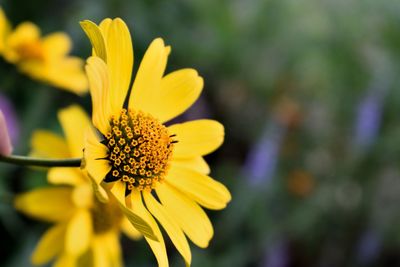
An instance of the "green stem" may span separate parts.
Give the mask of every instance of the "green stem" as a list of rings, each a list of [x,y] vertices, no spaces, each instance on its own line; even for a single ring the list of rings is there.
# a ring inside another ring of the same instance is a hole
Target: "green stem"
[[[8,156],[0,155],[0,162],[10,163],[13,164],[27,166],[51,167],[80,167],[81,165],[81,158],[59,159],[47,159],[35,158],[23,156],[12,155]]]

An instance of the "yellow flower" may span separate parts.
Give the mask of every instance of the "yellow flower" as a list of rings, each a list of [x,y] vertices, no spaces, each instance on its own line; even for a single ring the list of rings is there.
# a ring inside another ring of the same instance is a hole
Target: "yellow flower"
[[[40,29],[34,24],[30,22],[24,22],[20,24],[12,31],[10,24],[3,11],[0,6],[0,54],[9,62],[16,65],[20,71],[35,79],[48,83],[57,87],[71,91],[78,94],[87,93],[88,85],[83,69],[84,61],[78,57],[68,56],[72,46],[72,42],[67,34],[62,32],[57,32],[41,37]]]
[[[118,204],[111,196],[109,203],[101,203],[94,195],[91,184],[88,179],[79,168],[50,168],[48,175],[49,182],[60,186],[41,188],[16,196],[15,207],[22,212],[32,217],[55,224],[43,235],[32,256],[32,264],[41,265],[55,259],[54,266],[86,266],[122,266],[121,250],[119,242],[119,237],[121,230],[132,238],[138,238],[140,235],[119,209]],[[35,154],[42,157],[63,158],[82,156],[83,138],[84,130],[90,122],[86,114],[78,106],[73,106],[60,111],[59,117],[66,139],[47,131],[39,131],[34,134],[32,144]]]
[[[130,33],[126,25],[121,19],[104,19],[99,26],[90,21],[85,21],[81,23],[93,46],[93,56],[87,60],[86,71],[88,76],[93,108],[92,121],[96,129],[90,129],[87,134],[84,155],[87,170],[95,185],[97,192],[104,197],[105,189],[110,190],[123,207],[127,208],[146,221],[153,233],[143,232],[157,259],[160,266],[167,266],[168,262],[163,237],[155,219],[160,223],[187,264],[191,264],[191,254],[186,236],[201,248],[207,247],[213,235],[213,228],[206,214],[200,206],[216,210],[225,208],[231,197],[225,186],[208,176],[210,169],[202,157],[218,148],[224,140],[224,127],[216,121],[203,119],[173,125],[166,127],[164,123],[181,114],[195,102],[203,89],[203,81],[194,69],[181,69],[164,76],[168,56],[171,49],[159,38],[153,41],[146,52],[138,70],[130,92],[129,88],[133,65],[133,51]]]

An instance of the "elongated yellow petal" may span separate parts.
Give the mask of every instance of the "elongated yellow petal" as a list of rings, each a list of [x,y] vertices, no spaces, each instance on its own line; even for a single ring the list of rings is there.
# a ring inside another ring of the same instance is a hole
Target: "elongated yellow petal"
[[[191,253],[189,245],[185,236],[179,226],[170,214],[164,209],[162,205],[155,200],[151,193],[144,192],[143,195],[147,207],[153,216],[158,220],[165,230],[169,236],[171,240],[177,249],[184,259],[187,266],[191,265]],[[184,210],[180,212],[185,212]]]
[[[156,96],[151,100],[156,101],[149,112],[159,119],[162,122],[167,121],[181,114],[185,111],[198,99],[203,87],[203,80],[194,69],[182,69],[171,73],[162,78],[160,86],[160,92],[159,96]]]
[[[32,147],[31,155],[36,157],[53,158],[59,158],[63,159],[71,157],[68,146],[62,137],[49,131],[39,130],[34,132],[31,141],[31,149]]]
[[[76,266],[78,258],[76,255],[66,254],[68,253],[64,253],[58,257],[57,258],[53,265],[53,267],[67,267]]]
[[[79,209],[74,215],[70,221],[67,227],[65,239],[65,249],[68,254],[77,255],[81,255],[86,252],[89,247],[93,233],[91,216],[89,210],[85,209]]]
[[[171,164],[177,166],[179,166],[192,169],[201,173],[205,174],[209,174],[210,172],[210,168],[205,160],[200,156],[196,157],[186,158],[175,158],[173,157]]]
[[[121,224],[121,228],[124,234],[128,236],[130,238],[134,240],[139,240],[141,237],[142,239],[142,234],[135,228],[133,226],[130,222],[126,217],[124,217]]]
[[[109,99],[109,95],[110,85],[108,68],[104,61],[97,57],[91,57],[87,60],[87,64],[85,68],[88,77],[92,102],[93,113],[92,118],[94,126],[101,132],[106,135],[110,126],[109,125],[109,120],[112,114],[111,111],[112,111],[111,106]]]
[[[167,58],[170,52],[170,47],[165,47],[163,40],[160,37],[152,42],[147,50],[139,67],[132,89],[129,100],[129,107],[135,109],[151,113],[154,104],[153,100],[160,97],[160,88],[161,80],[165,70],[167,62]]]
[[[55,184],[75,185],[75,186],[86,182],[87,181],[80,170],[77,168],[56,167],[54,168],[49,169],[47,178],[50,183]]]
[[[108,202],[108,196],[104,189],[100,185],[103,180],[110,170],[111,166],[107,160],[103,160],[103,158],[107,157],[107,148],[102,144],[100,142],[94,129],[89,127],[87,130],[85,140],[86,140],[85,144],[83,169],[87,175],[92,181],[93,189],[96,195],[101,202]]]
[[[11,28],[11,26],[2,8],[0,6],[0,54],[2,53],[5,47],[6,38],[10,32]]]
[[[120,112],[127,94],[131,80],[132,69],[133,65],[133,53],[132,42],[128,27],[126,25],[120,18],[116,18],[110,23],[104,23],[102,29],[107,32],[105,40],[106,41],[107,57],[107,64],[109,68],[111,89],[108,100],[111,106],[112,112],[114,114]]]
[[[72,202],[71,197],[72,192],[71,188],[63,187],[59,187],[55,188],[44,188],[38,189],[25,193],[18,195],[15,199],[14,206],[15,204],[16,209],[22,212],[27,215],[31,216],[35,218],[52,222],[63,221],[68,219],[72,216],[75,211],[75,208]]]
[[[171,185],[178,189],[187,195],[201,205],[209,209],[214,209],[216,210],[225,208],[227,204],[231,199],[230,193],[224,185],[206,175],[197,172],[190,169],[174,166],[169,171],[167,179],[166,177],[166,182]]]
[[[109,267],[109,261],[106,244],[104,244],[104,240],[102,236],[97,235],[96,237],[95,235],[93,242],[92,241],[93,261],[93,267]]]
[[[55,226],[46,231],[46,232],[41,238],[36,247],[33,253],[31,258],[31,262],[35,265],[42,265],[48,262],[60,254],[63,248],[63,242],[65,234],[65,230],[66,228],[65,224],[59,224]]]
[[[147,242],[151,248],[157,260],[159,267],[165,267],[169,266],[164,240],[160,230],[156,222],[151,215],[144,206],[142,200],[141,194],[138,190],[133,190],[130,195],[131,201],[132,202],[131,207],[132,210],[147,221],[150,225],[154,232],[154,234],[157,238],[158,241],[155,241],[144,236]]]
[[[86,168],[91,176],[95,180],[97,184],[100,184],[108,173],[110,171],[111,167],[106,159],[108,155],[108,150],[106,146],[101,143],[96,134],[95,130],[89,127],[86,132],[86,143],[84,152],[85,164],[84,168]]]
[[[182,194],[181,192],[165,183],[159,185],[156,189],[157,194],[166,210],[171,214],[188,237],[198,246],[203,248],[207,247],[213,235],[213,228],[209,219],[201,207],[192,200]]]
[[[154,234],[154,229],[152,229],[150,222],[146,221],[146,217],[143,217],[127,207],[127,200],[125,196],[125,183],[121,181],[117,181],[119,182],[115,182],[110,190],[118,202],[120,208],[127,218],[135,228],[145,236],[153,240],[157,240],[157,238]]]
[[[68,144],[70,149],[69,150],[72,157],[76,157],[80,158],[83,157],[83,153],[85,133],[89,125],[90,127],[90,120],[85,111],[80,107],[76,105],[72,105],[58,112],[58,117],[64,132]]]
[[[223,125],[216,121],[212,120],[198,120],[190,121],[185,123],[177,124],[168,127],[170,133],[177,136],[173,138],[179,142],[174,145],[174,158],[183,158],[199,156],[205,155],[211,153],[221,145],[224,139],[224,129]]]
[[[123,265],[121,254],[121,250],[118,233],[114,231],[111,231],[104,234],[103,239],[104,245],[106,246],[107,252],[109,259],[110,267],[122,267]]]
[[[62,57],[68,54],[71,49],[72,45],[71,39],[70,39],[68,35],[62,32],[55,32],[57,33],[53,33],[46,36],[42,39],[42,43],[44,51],[44,53],[48,59],[49,60],[58,60]]]
[[[107,57],[106,46],[104,38],[101,31],[97,25],[91,21],[89,20],[85,20],[80,22],[80,24],[82,28],[88,37],[93,47],[96,56],[100,57],[103,61],[107,62]]]

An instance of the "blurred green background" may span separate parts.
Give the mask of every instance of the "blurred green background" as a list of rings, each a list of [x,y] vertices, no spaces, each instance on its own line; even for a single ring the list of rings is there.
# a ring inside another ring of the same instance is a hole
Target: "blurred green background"
[[[27,20],[37,23],[45,33],[62,30],[70,34],[74,42],[74,54],[86,58],[90,52],[90,46],[78,22],[86,18],[98,22],[107,17],[122,17],[130,27],[135,48],[135,68],[152,38],[161,37],[172,47],[167,72],[188,66],[196,68],[206,81],[202,97],[181,119],[213,118],[222,122],[226,129],[225,143],[218,151],[207,157],[212,169],[212,176],[226,184],[232,193],[233,199],[228,208],[220,212],[208,212],[215,227],[215,236],[206,251],[193,246],[193,266],[327,267],[346,266],[400,266],[400,80],[400,1],[386,0],[198,0],[194,1],[52,0],[2,0],[1,5],[14,25]],[[32,80],[17,72],[15,67],[0,60],[0,106],[8,112],[17,155],[29,152],[29,139],[34,129],[43,128],[60,132],[56,111],[72,103],[80,103],[90,111],[90,96],[79,97]],[[0,169],[0,237],[0,266],[29,266],[29,256],[40,236],[48,226],[18,214],[12,207],[11,201],[14,194],[45,184],[45,172],[1,164]],[[135,242],[122,238],[126,266],[153,266],[156,262],[145,242]],[[183,266],[183,262],[169,242],[172,266]]]

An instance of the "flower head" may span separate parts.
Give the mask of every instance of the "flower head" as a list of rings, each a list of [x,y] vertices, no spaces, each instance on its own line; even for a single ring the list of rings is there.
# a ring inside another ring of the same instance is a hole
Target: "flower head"
[[[220,183],[208,176],[210,169],[202,157],[220,147],[224,137],[224,127],[214,120],[198,120],[167,126],[164,123],[181,114],[194,103],[199,96],[203,87],[203,80],[194,69],[181,69],[164,76],[168,56],[171,50],[160,38],[154,40],[146,52],[137,72],[132,88],[129,90],[133,65],[133,51],[130,33],[126,25],[121,19],[104,19],[99,26],[88,20],[81,23],[93,46],[93,56],[87,60],[86,71],[88,76],[93,108],[92,122],[95,128],[90,129],[87,134],[84,155],[87,170],[101,199],[105,200],[107,190],[118,200],[123,211],[137,215],[147,223],[143,226],[133,220],[130,221],[141,230],[154,253],[160,266],[167,266],[168,262],[163,237],[155,219],[161,224],[188,266],[191,261],[191,254],[186,236],[200,247],[206,247],[213,234],[213,228],[206,214],[200,206],[210,209],[223,209],[231,198],[229,191]]]
[[[0,54],[9,62],[16,65],[20,71],[35,79],[46,82],[57,87],[71,91],[78,94],[86,93],[88,87],[86,78],[83,69],[83,60],[77,57],[67,56],[72,46],[72,42],[67,34],[62,32],[57,32],[41,37],[40,29],[34,24],[30,22],[24,22],[12,29],[8,20],[0,6]]]
[[[55,259],[55,266],[121,266],[122,262],[119,236],[122,231],[132,238],[137,238],[141,236],[119,209],[117,201],[110,195],[110,202],[104,203],[100,202],[94,195],[91,183],[79,168],[51,168],[48,174],[48,181],[59,186],[42,188],[18,195],[15,201],[16,208],[22,212],[32,217],[55,224],[43,235],[32,256],[32,264],[41,265]],[[59,116],[66,139],[47,131],[37,131],[32,139],[33,153],[37,156],[59,158],[74,157],[82,154],[84,128],[91,122],[85,113],[76,105],[60,111]],[[83,260],[89,258],[89,262]]]

